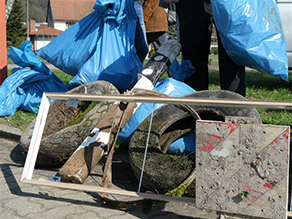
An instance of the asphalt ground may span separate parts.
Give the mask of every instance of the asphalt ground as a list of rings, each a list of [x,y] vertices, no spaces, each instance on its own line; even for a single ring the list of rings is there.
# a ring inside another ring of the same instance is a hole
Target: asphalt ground
[[[21,147],[17,144],[22,133],[20,130],[1,125],[0,128],[0,146],[1,150],[0,155],[0,219],[16,219],[21,218],[64,219],[85,218],[89,219],[94,218],[117,218],[121,219],[142,218],[161,218],[174,219],[179,218],[183,219],[200,218],[217,218],[218,216],[216,212],[197,209],[194,204],[187,204],[174,202],[170,202],[153,206],[150,209],[149,206],[137,205],[119,207],[115,205],[106,204],[97,193],[56,188],[55,187],[41,186],[20,182],[25,159],[21,152]],[[55,174],[58,169],[35,169],[34,175],[41,176],[47,178]],[[129,197],[125,196],[121,197],[113,197],[111,198],[126,201],[132,201]],[[90,176],[87,180],[90,183],[95,182],[94,178]],[[131,178],[127,178],[127,180],[131,183]],[[133,181],[134,185],[138,182]]]

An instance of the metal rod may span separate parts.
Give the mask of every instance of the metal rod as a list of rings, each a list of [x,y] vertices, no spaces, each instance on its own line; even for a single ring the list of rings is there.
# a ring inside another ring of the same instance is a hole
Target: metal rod
[[[154,105],[153,103],[152,111],[150,119],[149,127],[148,132],[147,138],[146,145],[144,153],[144,157],[142,165],[140,178],[139,183],[138,192],[140,192],[142,184],[144,171],[146,161],[148,146],[149,146],[150,134],[152,126],[153,115],[155,110]]]
[[[26,40],[28,40],[29,41],[30,39],[29,35],[30,29],[29,24],[30,26],[29,19],[29,0],[27,0],[27,36]]]

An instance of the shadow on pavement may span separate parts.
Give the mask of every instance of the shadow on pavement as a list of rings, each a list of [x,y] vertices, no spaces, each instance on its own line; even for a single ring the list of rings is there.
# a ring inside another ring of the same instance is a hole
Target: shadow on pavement
[[[25,156],[21,153],[23,153],[22,148],[17,144],[13,149],[10,154],[11,160],[16,164],[8,163],[4,163],[0,164],[0,168],[3,174],[5,180],[11,193],[18,196],[34,198],[64,202],[80,205],[94,206],[99,207],[103,207],[109,209],[113,209],[122,211],[137,217],[145,219],[148,218],[161,218],[166,217],[170,219],[174,218],[189,219],[199,218],[180,215],[172,212],[164,211],[163,210],[165,206],[164,202],[160,202],[149,200],[141,200],[137,202],[129,202],[111,203],[104,200],[96,193],[84,191],[93,198],[93,202],[87,201],[77,200],[69,198],[59,197],[52,196],[45,192],[41,192],[35,193],[22,191],[19,185],[20,179],[16,180],[14,173],[12,172],[12,168],[23,168],[25,161]]]
[[[40,192],[38,194],[27,192],[23,192],[20,187],[12,171],[11,172],[11,167],[17,167],[21,168],[24,166],[20,165],[17,165],[6,163],[2,164],[0,164],[0,168],[2,172],[8,186],[11,193],[15,195],[27,197],[38,198],[49,200],[54,200],[64,202],[68,202],[74,204],[79,204],[93,206],[97,206],[97,202],[92,202],[77,200],[67,198],[57,197],[50,196],[49,194]]]
[[[25,161],[25,156],[24,156],[22,147],[18,144],[19,145],[16,145],[13,149],[10,154],[10,157],[12,161],[18,164],[24,165]]]

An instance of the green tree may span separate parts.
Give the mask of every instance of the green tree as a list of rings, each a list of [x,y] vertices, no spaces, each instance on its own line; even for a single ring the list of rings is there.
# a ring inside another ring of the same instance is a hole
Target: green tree
[[[29,0],[29,17],[35,19],[37,23],[38,22],[45,22],[46,20],[47,12],[48,0]],[[26,11],[27,4],[27,0],[21,0],[24,10],[23,9],[25,18],[27,15],[27,9]]]
[[[7,40],[8,46],[13,46],[18,47],[25,38],[25,29],[22,22],[23,20],[23,14],[22,3],[18,0],[16,0],[13,5],[13,7],[10,15],[6,25],[7,25]]]

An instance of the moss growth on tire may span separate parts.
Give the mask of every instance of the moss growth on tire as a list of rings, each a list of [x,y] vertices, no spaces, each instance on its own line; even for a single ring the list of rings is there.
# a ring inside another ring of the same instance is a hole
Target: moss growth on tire
[[[165,154],[152,152],[147,154],[144,173],[143,184],[146,187],[154,191],[161,193],[166,193],[170,190],[175,189],[179,185],[187,178],[194,168],[195,162],[195,158],[194,154],[182,155]],[[133,162],[136,164],[136,169],[139,165],[139,172],[141,169],[144,156],[144,153],[132,152],[131,154]],[[176,193],[182,195],[186,188],[181,187]]]
[[[78,115],[75,119],[70,121],[69,123],[62,127],[62,129],[63,129],[70,126],[75,125],[81,122],[85,115],[99,103],[100,103],[99,101],[95,101],[93,102],[87,107],[85,111],[84,111],[79,114]]]

